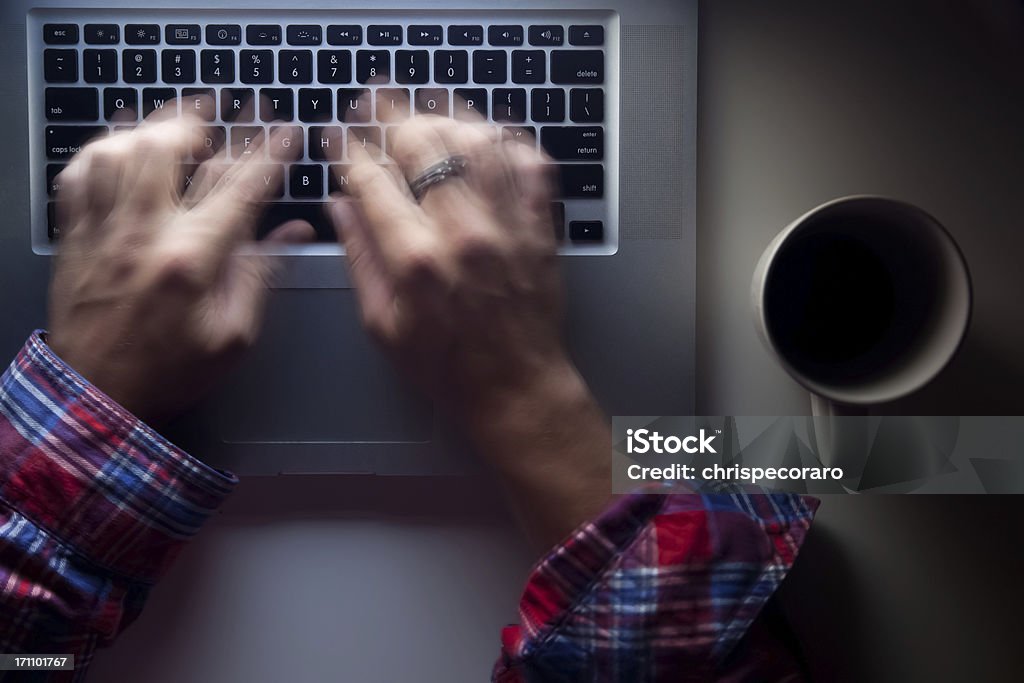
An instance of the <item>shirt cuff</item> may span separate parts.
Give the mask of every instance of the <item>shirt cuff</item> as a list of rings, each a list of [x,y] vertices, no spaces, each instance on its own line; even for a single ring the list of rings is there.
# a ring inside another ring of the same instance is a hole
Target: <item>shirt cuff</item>
[[[503,654],[494,671],[496,681],[533,679],[557,672],[586,679],[595,669],[610,671],[665,657],[665,666],[687,665],[696,670],[715,670],[741,639],[790,569],[804,540],[819,502],[812,497],[731,487],[726,492],[661,495],[637,493],[622,497],[591,522],[584,524],[533,568],[520,603],[520,625],[507,628],[503,634]]]
[[[178,449],[79,375],[50,350],[41,331],[34,332],[0,380],[0,501],[39,525],[97,565],[139,582],[154,583],[171,563],[180,548],[229,495],[238,481],[234,475],[213,469]]]

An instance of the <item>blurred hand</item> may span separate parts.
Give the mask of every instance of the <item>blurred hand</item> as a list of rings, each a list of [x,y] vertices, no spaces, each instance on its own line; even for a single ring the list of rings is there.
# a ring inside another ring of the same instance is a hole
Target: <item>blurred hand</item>
[[[562,341],[562,291],[556,260],[549,169],[535,149],[513,141],[497,142],[493,127],[434,116],[415,116],[389,131],[393,141],[390,152],[397,166],[377,164],[378,149],[364,149],[357,140],[350,141],[349,193],[354,201],[338,201],[334,208],[334,221],[347,250],[351,275],[357,288],[365,326],[409,375],[443,408],[461,415],[518,391],[544,374],[570,366]],[[454,154],[467,158],[463,174],[430,187],[419,204],[407,184],[428,168]]]
[[[250,237],[262,202],[281,181],[282,164],[269,164],[259,148],[233,163],[211,158],[193,175],[199,180],[183,195],[183,164],[204,154],[205,128],[196,115],[146,121],[134,131],[118,133],[88,145],[61,175],[64,188],[58,204],[66,230],[60,244],[50,294],[49,345],[64,361],[140,419],[157,422],[169,419],[198,399],[229,367],[238,354],[255,340],[260,327],[266,282],[272,265],[266,256],[237,256],[238,247]],[[307,239],[312,227],[292,224],[280,231],[281,238]],[[288,149],[271,139],[271,150]]]
[[[377,164],[381,151],[350,141],[349,199],[335,202],[332,214],[346,249],[365,325],[402,368],[457,422],[500,475],[528,534],[546,549],[605,506],[611,490],[609,451],[611,438],[606,419],[567,354],[562,337],[562,295],[552,217],[550,168],[532,146],[498,139],[487,124],[418,115],[390,129],[392,165]],[[428,168],[454,154],[467,158],[463,174],[431,186],[417,203],[408,185]]]

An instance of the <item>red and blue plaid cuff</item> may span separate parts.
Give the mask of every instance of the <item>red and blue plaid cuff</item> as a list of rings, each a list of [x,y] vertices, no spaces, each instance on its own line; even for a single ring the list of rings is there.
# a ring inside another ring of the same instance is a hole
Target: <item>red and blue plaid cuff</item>
[[[504,629],[502,656],[494,670],[494,680],[509,682],[544,680],[644,681],[721,680],[729,657],[792,566],[819,504],[814,498],[792,494],[773,494],[736,488],[714,493],[636,494],[623,497],[592,522],[585,524],[534,567],[521,600],[521,625]]]
[[[42,332],[35,332],[0,380],[0,502],[85,556],[90,562],[135,581],[151,584],[163,574],[184,542],[194,535],[238,483],[235,476],[210,468],[168,442],[72,370],[48,348]]]

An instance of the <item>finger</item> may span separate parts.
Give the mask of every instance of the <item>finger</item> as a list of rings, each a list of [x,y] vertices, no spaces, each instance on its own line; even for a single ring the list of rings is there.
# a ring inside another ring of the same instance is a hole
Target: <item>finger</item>
[[[123,183],[123,169],[127,159],[129,132],[119,132],[88,143],[61,174],[61,182],[64,188],[58,202],[58,213],[63,225],[70,226],[72,231],[88,232],[104,223],[114,206]]]
[[[280,163],[268,163],[259,147],[264,144],[260,140],[250,156],[233,163],[209,193],[193,210],[197,219],[194,223],[197,234],[209,245],[209,253],[214,263],[218,263],[233,252],[238,243],[251,237],[264,203],[274,196],[283,181],[285,159],[279,157],[271,160]],[[286,150],[288,154],[295,154],[296,147],[285,148],[276,137],[292,134],[287,128],[272,132],[269,144],[272,148]]]
[[[158,123],[141,126],[129,135],[130,148],[124,169],[124,196],[122,200],[123,210],[138,214],[145,214],[176,206],[180,198],[184,163],[196,154],[202,154],[205,138],[201,132],[200,119],[190,114],[178,119],[169,119]]]
[[[394,294],[368,222],[359,204],[352,200],[337,199],[329,206],[328,215],[346,251],[346,260],[352,281],[355,286],[364,324],[376,334],[389,335],[393,333],[395,323]]]
[[[267,291],[271,285],[277,269],[277,262],[273,257],[263,254],[233,255],[223,274],[222,285],[216,292],[212,314],[213,318],[210,322],[212,327],[211,336],[220,336],[220,346],[227,348],[239,346],[247,347],[255,342],[260,331]]]
[[[308,221],[296,219],[288,221],[271,230],[263,240],[263,242],[282,244],[306,244],[315,242],[317,238],[317,234],[314,228]]]
[[[394,176],[371,158],[369,154],[358,145],[349,144],[350,161],[348,194],[359,203],[368,231],[377,247],[383,264],[388,267],[396,265],[409,251],[431,247],[437,240],[436,229],[426,218],[419,206],[412,200],[407,191],[400,188]]]
[[[534,149],[518,143],[505,143],[505,153],[508,159],[514,181],[518,211],[523,218],[524,229],[522,237],[529,233],[546,248],[554,249],[555,242],[554,219],[552,209],[556,179],[556,167]]]

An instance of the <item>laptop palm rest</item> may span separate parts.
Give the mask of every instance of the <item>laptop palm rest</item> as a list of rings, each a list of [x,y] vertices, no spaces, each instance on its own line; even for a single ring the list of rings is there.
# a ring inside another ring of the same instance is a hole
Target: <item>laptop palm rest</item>
[[[360,325],[354,289],[289,290],[275,290],[270,294],[262,338],[223,388],[202,408],[217,439],[227,443],[395,443],[431,441],[433,431],[433,408],[400,378]]]

